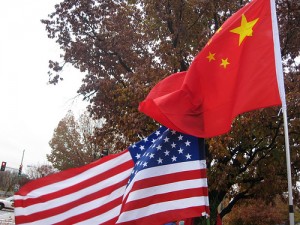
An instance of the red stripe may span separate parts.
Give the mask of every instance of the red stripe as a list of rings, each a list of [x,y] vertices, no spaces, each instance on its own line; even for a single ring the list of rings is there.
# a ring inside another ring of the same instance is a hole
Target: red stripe
[[[164,224],[173,221],[181,220],[181,219],[185,218],[200,217],[199,212],[205,212],[209,213],[209,207],[205,206],[199,206],[195,207],[191,207],[183,209],[176,210],[172,210],[165,212],[161,212],[156,214],[143,217],[142,218],[131,221],[120,223],[117,224],[124,225],[138,225],[142,224],[151,225]]]
[[[199,168],[198,170],[192,170],[188,171],[178,172],[172,174],[168,174],[155,177],[146,178],[138,181],[133,181],[134,183],[131,189],[124,199],[123,202],[127,202],[127,199],[130,192],[137,190],[155,186],[167,184],[182,181],[197,179],[202,178],[206,178],[206,169],[201,169],[199,172]]]
[[[39,188],[52,184],[71,178],[87,170],[97,166],[122,155],[127,153],[128,151],[127,149],[117,154],[115,154],[109,155],[96,161],[81,167],[69,169],[58,173],[59,174],[54,174],[38,179],[26,184],[26,185],[21,188],[19,192],[15,193],[15,195],[18,195],[25,196],[30,192]]]
[[[190,198],[192,197],[207,196],[208,196],[208,190],[207,186],[202,188],[197,188],[182,190],[165,193],[143,198],[125,203],[124,207],[122,208],[122,212],[133,210],[140,208],[146,207],[150,205],[158,203],[171,201]]]
[[[117,173],[123,172],[133,167],[133,161],[129,161],[122,164],[117,167],[107,171],[104,173],[97,175],[79,183],[75,185],[68,187],[65,188],[52,193],[41,196],[37,198],[30,198],[23,200],[15,200],[15,207],[25,207],[40,203],[42,203],[58,198],[68,195],[83,189],[84,188],[91,186],[113,176],[119,174]]]
[[[100,198],[104,196],[109,196],[110,193],[120,187],[125,186],[128,180],[126,179],[124,180],[111,186],[92,194],[84,196],[81,198],[67,204],[47,210],[43,211],[36,212],[26,216],[16,216],[16,221],[20,223],[20,222],[24,223],[33,222],[37,220],[38,219],[39,220],[57,215],[65,212],[73,208],[94,200]],[[109,210],[108,207],[112,207],[113,208],[121,204],[122,198],[123,197],[119,197],[117,202],[114,200],[104,205],[97,207],[99,213],[99,208],[101,207],[105,208],[102,210],[106,211]]]
[[[102,205],[97,207],[92,210],[89,211],[72,217],[55,224],[56,225],[62,225],[78,223],[92,218],[100,215],[112,209],[121,204],[122,200],[122,197],[121,197],[117,199],[108,203],[109,204]],[[111,222],[116,220],[114,219],[109,221],[111,221]],[[97,223],[100,224],[100,221]],[[110,223],[108,220],[107,223],[108,221],[110,225]],[[103,224],[102,221],[101,224]],[[118,216],[117,214],[116,217]]]

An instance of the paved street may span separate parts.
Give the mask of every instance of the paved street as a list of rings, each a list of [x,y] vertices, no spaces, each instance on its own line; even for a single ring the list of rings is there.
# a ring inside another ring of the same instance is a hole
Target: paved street
[[[12,210],[8,210],[4,209],[0,211],[0,225],[12,225],[16,224],[14,222],[14,211]]]

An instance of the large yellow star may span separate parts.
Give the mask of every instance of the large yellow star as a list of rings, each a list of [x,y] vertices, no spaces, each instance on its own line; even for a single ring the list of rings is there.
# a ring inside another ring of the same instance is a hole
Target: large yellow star
[[[240,35],[239,38],[239,45],[241,45],[241,44],[245,38],[245,37],[250,36],[252,36],[253,30],[254,29],[252,29],[257,22],[259,18],[256,19],[249,22],[248,23],[247,19],[243,13],[241,21],[241,25],[238,27],[234,29],[230,30],[230,32],[235,33]]]

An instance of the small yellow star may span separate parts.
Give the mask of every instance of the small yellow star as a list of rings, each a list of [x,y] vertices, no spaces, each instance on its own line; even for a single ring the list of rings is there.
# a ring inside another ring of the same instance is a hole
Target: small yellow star
[[[219,65],[222,66],[226,69],[227,65],[231,64],[228,62],[228,58],[224,59],[220,59],[222,60],[222,63]]]
[[[209,52],[209,55],[206,57],[209,61],[210,62],[213,60],[215,60],[215,53],[213,53]]]
[[[241,44],[245,38],[245,37],[250,36],[252,36],[253,30],[254,29],[252,29],[257,22],[259,18],[256,19],[249,22],[248,23],[247,19],[243,13],[241,21],[241,25],[238,27],[234,29],[230,30],[230,32],[234,33],[239,34],[239,45],[241,45]]]

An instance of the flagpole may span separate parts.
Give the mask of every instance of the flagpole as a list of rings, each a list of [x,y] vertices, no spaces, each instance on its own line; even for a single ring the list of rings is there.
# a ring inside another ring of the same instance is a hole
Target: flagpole
[[[289,219],[290,225],[294,225],[294,209],[293,205],[292,186],[291,170],[290,151],[289,139],[288,130],[287,108],[285,94],[284,82],[282,65],[282,61],[280,49],[279,33],[277,20],[275,0],[270,0],[271,4],[272,25],[273,29],[274,47],[275,56],[276,70],[278,85],[281,99],[282,103],[282,109],[284,124],[285,143],[286,157],[287,173],[288,189],[289,211]]]

